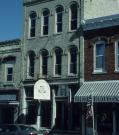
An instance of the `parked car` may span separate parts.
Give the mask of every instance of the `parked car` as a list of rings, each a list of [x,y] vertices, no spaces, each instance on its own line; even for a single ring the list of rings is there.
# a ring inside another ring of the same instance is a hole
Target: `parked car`
[[[38,135],[50,135],[50,129],[43,129],[41,130],[40,130]]]
[[[0,135],[38,135],[38,131],[33,127],[27,125],[19,124],[3,124],[5,125],[0,125]]]

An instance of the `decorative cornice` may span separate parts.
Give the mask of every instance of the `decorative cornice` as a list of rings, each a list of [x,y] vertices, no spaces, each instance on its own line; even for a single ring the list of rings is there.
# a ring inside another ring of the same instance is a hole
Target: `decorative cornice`
[[[4,46],[4,45],[6,46],[9,45],[7,46],[12,45],[20,45],[21,44],[21,40],[19,39],[15,39],[11,40],[7,40],[0,42],[0,46]]]
[[[26,6],[38,3],[42,3],[51,1],[55,1],[53,0],[24,0],[23,5]]]

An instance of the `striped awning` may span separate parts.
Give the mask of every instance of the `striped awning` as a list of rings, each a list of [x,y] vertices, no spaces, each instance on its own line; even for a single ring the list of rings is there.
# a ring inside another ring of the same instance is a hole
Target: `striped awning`
[[[93,101],[96,102],[119,102],[119,81],[95,81],[93,82],[84,82],[83,84],[77,92],[74,97],[74,102],[87,102],[88,100],[88,98],[91,94],[93,97]]]

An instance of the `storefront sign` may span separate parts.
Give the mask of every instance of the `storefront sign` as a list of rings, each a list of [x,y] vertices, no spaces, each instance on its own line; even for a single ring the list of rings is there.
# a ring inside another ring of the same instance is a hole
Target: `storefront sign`
[[[44,80],[39,80],[35,83],[34,88],[34,99],[45,100],[50,100],[50,87],[48,83]]]

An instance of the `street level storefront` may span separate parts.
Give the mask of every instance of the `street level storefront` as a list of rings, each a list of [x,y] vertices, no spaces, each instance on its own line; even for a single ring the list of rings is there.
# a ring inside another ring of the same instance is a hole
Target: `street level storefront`
[[[84,82],[82,86],[80,88],[75,95],[74,100],[76,102],[81,103],[82,109],[82,134],[85,135],[92,135],[93,131],[93,121],[92,119],[93,117],[86,119],[86,105],[88,101],[90,95],[92,95],[93,99],[94,120],[94,128],[96,135],[118,135],[119,133],[119,115],[118,117],[119,111],[119,81],[93,81],[91,82]]]
[[[3,124],[8,123],[6,124],[16,123],[18,119],[18,115],[19,115],[18,113],[19,109],[18,111],[19,107],[18,94],[19,91],[17,90],[12,89],[11,91],[11,89],[9,90],[3,89],[5,90],[0,90],[0,124]]]

